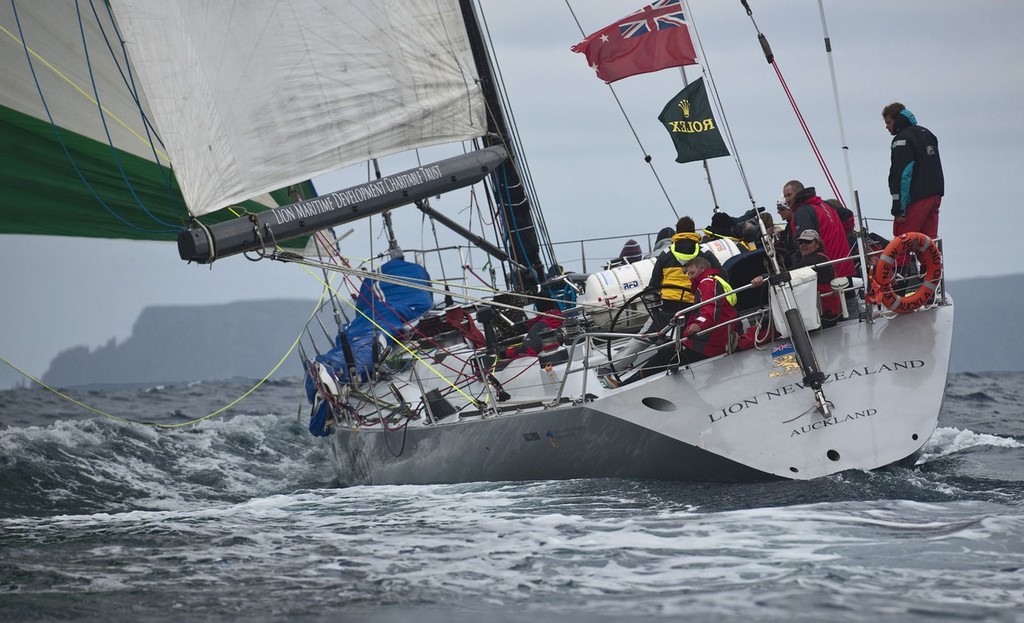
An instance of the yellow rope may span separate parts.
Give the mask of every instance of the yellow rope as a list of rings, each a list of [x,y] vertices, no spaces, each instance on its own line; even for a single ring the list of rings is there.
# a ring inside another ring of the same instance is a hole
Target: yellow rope
[[[33,57],[43,64],[49,71],[62,80],[75,91],[94,106],[98,105],[97,101],[87,92],[53,64],[25,44],[17,35],[0,25],[0,31],[12,39],[21,46]],[[142,143],[156,152],[165,162],[169,162],[167,155],[128,124],[104,106],[100,106],[101,110],[112,120],[126,130]]]
[[[230,403],[206,415],[184,422],[173,424],[164,424],[138,421],[120,417],[95,408],[83,403],[36,378],[0,354],[0,361],[7,365],[29,380],[65,400],[95,414],[115,421],[162,429],[175,429],[193,425],[217,416],[238,404],[259,388],[274,374],[297,347],[302,338],[303,330],[298,335],[284,354],[271,370],[252,387]],[[472,404],[482,408],[484,404],[468,394],[401,341],[397,339],[371,318],[359,311],[355,304],[342,295],[328,282],[323,280],[306,266],[300,263],[302,269],[319,282],[323,288],[321,295],[306,322],[310,322],[319,310],[328,292],[332,292],[358,313],[362,315],[378,329],[439,378],[443,380]]]
[[[184,422],[173,424],[162,424],[150,422],[141,422],[113,415],[87,405],[32,376],[1,355],[0,360],[31,381],[63,399],[97,415],[120,422],[162,429],[171,429],[180,428],[196,424],[221,414],[241,402],[266,382],[280,367],[296,348],[302,337],[302,330],[286,352],[272,369],[252,387],[230,403],[206,415]],[[327,293],[326,288],[317,302],[313,312],[307,320],[307,324],[318,311]]]

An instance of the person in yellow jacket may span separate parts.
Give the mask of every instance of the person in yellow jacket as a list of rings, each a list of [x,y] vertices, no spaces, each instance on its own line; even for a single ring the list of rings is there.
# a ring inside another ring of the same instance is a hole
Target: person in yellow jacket
[[[700,251],[700,234],[696,233],[693,218],[684,215],[677,221],[671,245],[656,260],[648,286],[648,290],[661,291],[661,307],[657,309],[657,315],[655,329],[665,326],[675,313],[693,304],[694,300],[691,283],[684,266],[690,260],[699,255],[709,260],[715,268],[721,268],[720,263],[712,254]]]

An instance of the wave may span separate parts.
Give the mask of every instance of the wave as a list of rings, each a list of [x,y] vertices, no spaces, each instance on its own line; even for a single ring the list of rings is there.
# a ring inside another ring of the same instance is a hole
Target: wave
[[[1024,448],[1023,444],[1012,438],[991,434],[974,432],[953,427],[939,427],[934,433],[926,446],[925,451],[919,461],[925,463],[938,458],[981,446],[986,446],[1006,448]]]
[[[1024,522],[1018,509],[979,501],[935,503],[906,500],[878,500],[774,506],[707,512],[689,503],[686,485],[621,481],[549,481],[499,484],[360,487],[295,491],[209,508],[186,508],[3,521],[7,535],[27,556],[60,535],[103,535],[104,542],[130,546],[97,547],[93,539],[68,542],[74,553],[61,565],[60,588],[122,586],[143,581],[130,575],[140,566],[156,571],[144,580],[159,584],[164,602],[217,599],[221,593],[197,589],[196,578],[230,578],[231,596],[239,604],[260,604],[262,593],[272,587],[277,604],[300,604],[344,618],[361,619],[360,607],[448,609],[456,605],[528,613],[532,604],[543,604],[546,612],[588,617],[570,620],[633,620],[637,617],[731,619],[738,611],[767,621],[791,618],[794,604],[806,604],[808,591],[827,589],[838,620],[855,620],[865,603],[891,612],[894,620],[964,616],[962,604],[999,610],[1019,587],[1019,573],[968,573],[972,569],[989,570],[997,557],[1009,568],[1021,557],[1004,549],[1024,536]],[[965,570],[953,582],[948,571]],[[894,592],[906,595],[892,605]],[[107,564],[110,554],[123,564]]]
[[[37,516],[171,509],[193,504],[218,505],[298,490],[337,486],[323,446],[309,437],[305,423],[308,410],[292,381],[283,381],[266,385],[254,396],[221,415],[194,426],[167,430],[107,419],[42,391],[20,390],[0,392],[5,428],[0,433],[0,517]],[[664,486],[686,498],[686,503],[706,511],[803,504],[811,502],[898,498],[919,501],[1021,499],[1023,431],[1015,396],[1024,390],[1023,375],[963,375],[952,375],[940,425],[929,441],[915,469],[845,474],[812,482],[724,485],[713,483],[669,483]],[[76,396],[85,404],[126,419],[179,425],[214,412],[252,386],[244,382],[222,381],[183,385],[111,390],[84,390]],[[661,485],[632,483],[632,492],[641,501]],[[615,481],[612,486],[619,489],[631,481]],[[498,483],[485,483],[483,489],[502,486]]]
[[[317,444],[310,443],[307,430],[294,419],[277,416],[237,416],[227,420],[213,420],[191,428],[166,430],[100,419],[80,421],[58,421],[46,427],[9,428],[0,432],[0,488],[6,492],[0,500],[0,516],[40,516],[102,512],[118,512],[134,509],[170,509],[186,505],[234,502],[307,487],[331,486],[333,479],[325,456]]]

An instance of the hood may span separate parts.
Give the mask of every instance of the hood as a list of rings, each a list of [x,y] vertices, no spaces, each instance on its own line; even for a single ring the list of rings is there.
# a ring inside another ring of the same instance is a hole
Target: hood
[[[699,249],[700,235],[694,232],[686,232],[673,235],[673,243],[669,250],[673,253],[678,261],[682,263],[699,253]],[[680,254],[686,257],[680,257]]]
[[[665,227],[660,230],[656,238],[656,242],[660,242],[664,240],[671,240],[675,234],[674,229],[670,227]]]
[[[917,125],[916,117],[914,115],[909,109],[905,109],[900,112],[894,120],[894,130],[897,132],[907,127]]]
[[[689,240],[695,242],[700,242],[700,235],[695,232],[684,232],[682,233],[677,233],[672,236],[673,243],[682,240]]]
[[[822,203],[821,197],[817,197],[815,187],[807,187],[794,196],[794,205],[795,207],[805,203],[814,204],[818,204]]]

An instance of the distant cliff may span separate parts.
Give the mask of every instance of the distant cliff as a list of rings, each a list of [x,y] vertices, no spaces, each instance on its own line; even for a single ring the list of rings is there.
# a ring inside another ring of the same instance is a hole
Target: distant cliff
[[[286,300],[266,300],[206,306],[161,306],[145,308],[134,325],[130,337],[121,344],[112,340],[105,345],[92,350],[84,346],[77,346],[57,354],[41,380],[52,386],[111,384],[171,383],[239,377],[261,378],[273,368],[300,334],[315,305],[314,301]],[[281,366],[274,377],[296,377],[301,375],[300,359],[296,350]]]
[[[60,352],[43,376],[43,381],[54,386],[185,382],[236,377],[261,378],[274,366],[300,333],[313,308],[314,301],[267,300],[210,306],[163,306],[146,308],[135,324],[130,338],[119,344],[112,341],[94,350],[79,346]],[[1011,312],[1024,308],[1024,274],[1007,277],[956,281],[946,284],[956,303],[951,372],[1024,371],[1024,333],[1016,325]],[[294,352],[278,371],[276,377],[298,377],[301,373],[298,354]]]

